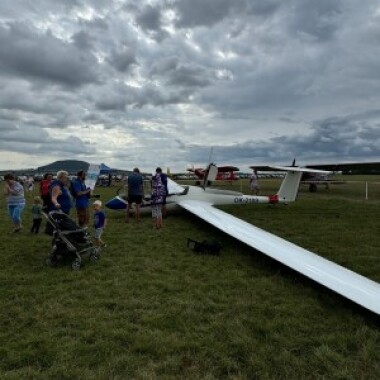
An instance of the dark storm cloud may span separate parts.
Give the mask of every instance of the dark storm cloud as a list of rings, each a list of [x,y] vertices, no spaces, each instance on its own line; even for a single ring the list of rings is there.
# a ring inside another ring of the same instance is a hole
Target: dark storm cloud
[[[2,145],[6,143],[11,143],[9,142],[18,143],[38,143],[46,141],[49,137],[48,133],[44,130],[39,128],[31,128],[24,125],[14,125],[11,129],[4,132],[2,130],[1,135]]]
[[[52,137],[43,129],[33,126],[34,127],[22,124],[18,126],[14,126],[10,129],[4,130],[0,129],[0,150],[8,150],[12,152],[16,152],[21,151],[27,154],[36,154],[53,153],[65,157],[69,157],[73,154],[84,154],[94,152],[94,148],[79,138],[75,137],[59,138]]]
[[[80,32],[76,33],[72,36],[72,39],[76,47],[81,50],[90,50],[94,48],[94,45],[91,36],[87,33],[85,31],[81,30]]]
[[[121,84],[117,84],[103,89],[107,96],[101,93],[99,96],[94,99],[95,105],[98,110],[105,111],[121,111],[134,108],[142,108],[146,106],[162,106],[186,102],[191,93],[186,90],[182,90],[175,88],[174,90],[168,89],[164,91],[159,87],[149,84],[139,88],[134,87]]]
[[[36,96],[36,92],[32,90],[30,86],[20,82],[15,81],[10,85],[4,86],[4,91],[0,92],[0,109],[14,112],[19,111],[43,115],[51,114],[58,112],[62,112],[62,107],[64,107],[64,103],[59,101],[53,94],[38,91],[38,96]],[[20,120],[21,115],[19,113],[13,120]]]
[[[102,31],[103,33],[106,32],[109,27],[107,20],[103,18],[97,17],[92,18],[94,19],[88,20],[81,20],[85,27],[89,29],[92,29]]]
[[[316,1],[312,0],[304,0],[295,2],[298,6],[293,8],[294,12],[290,14],[288,26],[288,29],[293,37],[309,37],[309,42],[317,41],[320,42],[326,41],[332,38],[339,27],[341,23],[340,19],[342,12],[342,8],[344,5],[344,1],[340,0],[333,1],[327,0],[320,0]]]
[[[290,165],[294,157],[302,165],[307,163],[318,162],[322,163],[335,162],[343,162],[351,160],[378,160],[380,156],[380,144],[379,121],[368,122],[361,114],[342,117],[333,117],[317,121],[312,124],[308,133],[298,135],[294,134],[275,137],[270,139],[257,141],[249,140],[243,143],[227,144],[214,144],[212,161],[216,161],[219,164],[237,164],[242,163],[248,166],[258,164],[273,164]],[[182,140],[176,141],[184,151],[184,161],[191,162],[196,158],[198,162],[206,163],[210,153],[211,145],[193,144],[185,144]],[[378,115],[379,110],[373,110],[370,114]]]
[[[230,23],[249,15],[260,18],[267,18],[274,14],[284,3],[279,0],[268,0],[264,1],[258,0],[237,0],[233,1],[225,0],[179,0],[174,2],[174,7],[178,14],[176,25],[178,28],[199,27],[197,26],[210,27],[228,18]],[[235,24],[232,34],[235,37],[239,35],[237,24]]]
[[[12,131],[14,128],[14,123],[12,121],[8,120],[1,119],[1,116],[0,119],[0,132],[2,136],[5,131]]]
[[[110,57],[108,58],[108,62],[119,71],[121,72],[125,72],[129,70],[133,64],[137,63],[136,57],[136,53],[134,49],[126,46],[124,46],[118,50],[113,50],[111,53]]]
[[[0,66],[3,72],[26,78],[30,80],[36,79],[75,87],[86,83],[93,82],[97,80],[96,72],[98,65],[97,61],[94,56],[78,49],[76,45],[68,43],[58,39],[48,32],[44,33],[39,32],[33,27],[18,23],[9,23],[5,25],[0,25],[0,45],[8,48],[0,50]]]
[[[123,8],[126,13],[134,15],[134,21],[145,34],[151,38],[159,42],[170,36],[164,27],[165,25],[162,18],[162,13],[164,9],[162,4],[145,4],[142,2],[140,3],[126,3]]]
[[[214,78],[214,74],[208,68],[192,63],[181,63],[175,56],[170,58],[161,60],[153,64],[150,74],[153,78],[158,77],[164,78],[167,84],[175,86],[190,87],[205,87],[211,84]]]
[[[257,158],[262,162],[290,163],[294,156],[302,160],[378,157],[380,142],[376,135],[380,125],[379,101],[380,85],[378,73],[380,50],[380,8],[377,0],[366,0],[360,3],[354,0],[288,0],[169,0],[165,1],[69,0],[63,2],[48,0],[0,1],[0,105],[0,156],[16,151],[28,161],[27,153],[47,155],[50,149],[63,157],[101,154],[117,163],[119,157],[125,157],[124,147],[128,144],[130,157],[141,157],[141,163],[151,166],[159,160],[161,165],[171,161],[181,167],[190,162],[207,162],[212,144],[216,162],[252,165]],[[102,137],[103,149],[94,136],[99,130]],[[65,138],[70,131],[73,139]]]
[[[231,1],[227,0],[180,0],[175,3],[175,8],[179,14],[179,18],[176,24],[177,26],[182,28],[186,27],[203,26],[211,27],[213,25],[219,22],[238,9],[245,6],[245,0],[239,0]]]
[[[161,11],[159,8],[151,6],[152,5],[147,5],[137,14],[136,19],[137,23],[139,24],[142,29],[150,31],[160,31],[161,27]]]
[[[35,0],[31,1],[27,0],[19,0],[15,1],[0,1],[0,14],[4,19],[26,17],[24,18],[36,17],[40,17],[45,15],[49,13],[63,13],[65,14],[71,11],[74,7],[78,6],[83,2],[80,0],[67,0],[63,1],[39,0]]]

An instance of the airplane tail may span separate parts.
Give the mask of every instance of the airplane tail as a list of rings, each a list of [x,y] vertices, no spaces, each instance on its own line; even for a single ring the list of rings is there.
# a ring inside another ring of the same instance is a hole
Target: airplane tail
[[[207,168],[205,172],[203,183],[203,188],[205,189],[208,185],[210,183],[215,180],[218,173],[218,167],[215,165],[211,163],[210,163]]]
[[[279,190],[277,193],[278,198],[280,202],[292,202],[296,200],[297,195],[301,178],[303,173],[299,171],[296,172],[292,171],[287,171],[286,175],[282,182]]]
[[[281,184],[280,188],[277,194],[278,200],[281,202],[292,202],[296,200],[297,195],[301,178],[303,173],[313,173],[326,174],[330,173],[330,172],[313,169],[298,167],[289,167],[273,166],[273,168],[279,170],[287,172],[285,177]]]

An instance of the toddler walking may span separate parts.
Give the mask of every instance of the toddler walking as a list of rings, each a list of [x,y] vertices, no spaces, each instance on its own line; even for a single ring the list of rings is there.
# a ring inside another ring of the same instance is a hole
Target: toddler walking
[[[102,203],[100,200],[96,200],[93,204],[94,210],[94,221],[95,235],[95,239],[96,245],[102,247],[106,247],[106,244],[101,240],[101,236],[106,225],[107,219],[106,221],[106,216],[103,210],[101,209]]]
[[[42,200],[39,196],[35,196],[34,199],[34,203],[32,207],[32,213],[33,223],[30,232],[33,233],[38,234],[39,230],[42,220]]]

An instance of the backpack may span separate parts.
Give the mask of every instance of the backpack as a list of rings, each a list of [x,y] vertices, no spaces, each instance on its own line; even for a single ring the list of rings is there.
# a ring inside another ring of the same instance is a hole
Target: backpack
[[[189,238],[188,238],[187,242],[187,246],[192,249],[195,253],[200,254],[216,255],[217,257],[220,253],[221,248],[222,250],[222,245],[217,239],[211,238],[208,239],[201,242],[198,242]]]

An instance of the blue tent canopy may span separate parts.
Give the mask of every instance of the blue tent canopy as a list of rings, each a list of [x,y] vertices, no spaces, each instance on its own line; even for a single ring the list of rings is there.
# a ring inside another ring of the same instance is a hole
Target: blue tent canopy
[[[101,163],[100,168],[100,174],[106,174],[110,173],[112,169],[103,163]]]

